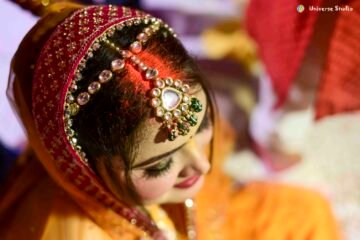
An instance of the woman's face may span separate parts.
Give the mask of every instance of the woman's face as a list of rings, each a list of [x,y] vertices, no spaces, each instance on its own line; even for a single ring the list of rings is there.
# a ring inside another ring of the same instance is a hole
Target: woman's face
[[[202,186],[205,174],[210,170],[210,164],[205,151],[212,137],[212,126],[210,122],[209,115],[206,110],[207,106],[206,96],[203,90],[201,89],[192,95],[198,98],[203,105],[203,111],[197,114],[198,118],[198,124],[190,129],[190,133],[185,136],[179,136],[173,141],[166,140],[166,131],[160,130],[162,124],[153,118],[145,121],[144,125],[139,127],[145,131],[141,134],[141,140],[138,144],[137,151],[130,176],[136,191],[145,205],[149,204],[174,203],[183,201],[194,196]],[[110,178],[108,173],[103,169],[100,173],[108,186],[114,193],[120,197],[120,193],[115,186],[125,182],[125,173],[120,160],[117,158],[112,160],[112,170],[115,176]]]

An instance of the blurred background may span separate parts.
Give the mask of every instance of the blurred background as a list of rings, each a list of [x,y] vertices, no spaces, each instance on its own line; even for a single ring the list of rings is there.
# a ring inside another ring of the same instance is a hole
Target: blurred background
[[[199,64],[213,89],[221,118],[231,127],[231,135],[235,140],[233,152],[224,164],[224,171],[242,184],[251,181],[270,181],[302,186],[321,193],[329,202],[346,239],[354,240],[360,237],[360,165],[357,161],[360,154],[360,70],[360,0],[354,0],[342,2],[329,0],[317,1],[281,0],[184,0],[180,1],[160,0],[82,0],[85,4],[120,4],[142,9],[166,21],[175,31],[187,49]],[[0,0],[0,139],[1,145],[0,160],[0,182],[4,179],[16,157],[26,144],[26,137],[5,94],[11,58],[23,36],[37,20],[34,16],[18,7],[9,0]],[[322,12],[310,11],[310,6],[334,7],[338,4],[343,7],[343,11]]]

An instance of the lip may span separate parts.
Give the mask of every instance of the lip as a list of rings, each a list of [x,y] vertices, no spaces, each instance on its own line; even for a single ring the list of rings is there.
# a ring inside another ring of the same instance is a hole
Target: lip
[[[195,176],[190,177],[185,180],[184,181],[179,183],[173,186],[176,188],[182,188],[180,189],[188,188],[192,186],[197,182],[200,177],[199,175],[195,175]]]

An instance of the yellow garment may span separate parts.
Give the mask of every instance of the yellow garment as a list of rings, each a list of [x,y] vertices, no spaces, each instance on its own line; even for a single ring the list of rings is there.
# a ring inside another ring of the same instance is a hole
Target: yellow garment
[[[217,160],[214,164],[214,168],[207,178],[204,186],[198,195],[197,199],[197,219],[199,235],[199,239],[228,239],[251,240],[331,240],[340,239],[336,224],[334,220],[328,203],[319,194],[302,188],[262,182],[254,182],[244,185],[238,186],[222,173],[222,163],[221,156],[226,156],[230,149],[225,149],[229,144],[229,135],[218,134],[218,143],[222,143],[223,148],[218,153]],[[226,127],[222,127],[222,133],[226,132]]]
[[[163,209],[158,205],[153,205],[149,206],[146,206],[146,208],[152,218],[157,225],[162,231],[167,238],[169,240],[175,240],[177,236],[176,231],[174,224],[169,217],[164,209]]]
[[[141,239],[145,236],[143,231],[125,220],[119,215],[89,198],[68,182],[65,177],[57,170],[52,157],[42,144],[36,131],[31,113],[31,102],[30,98],[32,67],[36,59],[39,48],[53,27],[71,12],[79,8],[79,5],[68,5],[63,3],[51,6],[45,16],[25,38],[13,60],[14,79],[13,88],[16,104],[21,118],[27,130],[30,146],[21,159],[21,164],[5,190],[0,196],[0,240],[7,240],[90,240],[124,240]],[[231,181],[222,172],[222,162],[232,148],[233,137],[228,127],[222,123],[221,128],[216,128],[215,141],[215,154],[211,172],[205,180],[205,185],[196,198],[196,223],[199,239],[280,240],[284,239],[315,240],[337,240],[336,228],[325,201],[315,194],[305,190],[262,183],[256,183],[234,190]],[[180,204],[164,206],[166,222],[172,222],[176,228],[178,239],[186,239],[186,226],[184,206]]]
[[[228,58],[233,59],[241,63],[249,70],[254,73],[257,73],[258,69],[257,70],[256,44],[252,40],[247,34],[244,28],[241,26],[240,21],[226,21],[219,24],[214,27],[207,29],[202,33],[201,38],[206,53],[209,58],[217,60]]]
[[[207,177],[205,185],[196,198],[196,222],[199,239],[280,240],[296,239],[301,240],[333,240],[338,239],[337,230],[326,201],[317,194],[304,189],[274,184],[262,183],[252,183],[244,186],[232,187],[232,183],[220,170],[221,158],[217,155],[213,164],[213,170]],[[76,202],[43,171],[37,162],[29,162],[29,170],[25,176],[37,179],[35,183],[30,184],[30,188],[12,208],[7,209],[11,214],[0,215],[0,236],[5,236],[1,239],[10,240],[14,239],[68,240],[95,239],[93,240],[113,239],[107,230],[93,220]],[[174,224],[177,229],[178,239],[186,239],[186,225],[183,208],[179,205],[172,205],[164,207],[169,215],[163,214],[161,219],[171,225]],[[130,231],[121,233],[118,239],[137,239],[136,234]],[[229,149],[230,143],[226,141],[222,135],[223,148],[216,153],[225,154]],[[152,206],[149,210],[152,215],[161,212],[158,206]],[[25,185],[23,179],[17,179]],[[30,174],[35,172],[36,176]]]

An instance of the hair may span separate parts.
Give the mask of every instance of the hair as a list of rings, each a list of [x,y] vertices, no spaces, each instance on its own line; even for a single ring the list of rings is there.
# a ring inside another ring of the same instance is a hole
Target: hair
[[[126,184],[116,186],[126,200],[137,203],[141,202],[130,177],[132,165],[137,149],[137,140],[143,136],[138,128],[151,114],[152,108],[148,106],[147,91],[150,87],[140,74],[128,66],[124,71],[118,74],[109,82],[101,86],[101,90],[91,97],[90,102],[83,106],[73,120],[73,128],[76,132],[79,143],[86,153],[93,170],[99,174],[97,168],[99,161],[103,161],[110,178],[115,179],[115,174],[112,170],[111,160],[115,157],[121,157],[125,173]],[[42,17],[24,38],[19,47],[13,59],[12,67],[17,79],[21,82],[20,88],[28,108],[31,112],[31,92],[32,78],[34,71],[34,65],[40,51],[55,28],[60,23],[74,11],[83,7],[82,5],[66,2],[52,4],[46,7],[42,5],[41,1],[35,0],[30,5],[20,4],[21,6]],[[194,60],[190,57],[179,41],[165,28],[161,27],[147,42],[144,50],[140,55],[141,61],[150,62],[162,75],[179,78],[191,85],[200,85],[205,92],[210,110],[210,119],[214,122],[215,111],[213,97],[202,74]],[[74,94],[76,95],[86,88],[99,74],[103,70],[109,68],[111,61],[118,57],[118,53],[103,43],[100,49],[94,52],[94,56],[88,60],[86,66],[81,73],[83,78],[78,84],[78,91]],[[122,49],[128,49],[129,45],[136,39],[137,34],[144,30],[145,24],[126,26],[121,30],[117,30],[110,40]],[[212,139],[210,149],[210,159],[212,159],[214,142]]]
[[[98,174],[97,167],[100,161],[105,161],[104,165],[112,180],[116,177],[112,167],[111,160],[115,157],[119,157],[123,160],[121,164],[124,168],[126,182],[122,187],[120,183],[116,187],[124,198],[139,204],[141,201],[130,178],[131,169],[138,149],[137,144],[139,138],[143,137],[143,131],[137,131],[139,126],[147,119],[151,117],[152,109],[149,105],[147,93],[150,88],[149,82],[145,81],[140,73],[128,65],[123,72],[117,73],[112,81],[102,85],[101,90],[92,97],[89,103],[82,107],[79,112],[73,120],[73,128],[76,132],[78,141],[87,155],[90,164]],[[212,116],[212,121],[214,121],[213,97],[205,83],[204,78],[196,63],[188,54],[180,42],[165,28],[161,27],[155,34],[151,36],[139,58],[153,63],[155,68],[164,76],[178,77],[192,86],[201,86],[206,94]],[[121,56],[106,44],[102,44],[100,49],[95,52],[93,57],[89,59],[85,67],[82,71],[83,80],[79,82],[76,95],[85,89],[99,74],[103,69],[108,69],[112,60]],[[130,44],[136,40],[136,36],[145,28],[145,24],[127,26],[116,32],[109,40],[122,49],[127,49]]]

